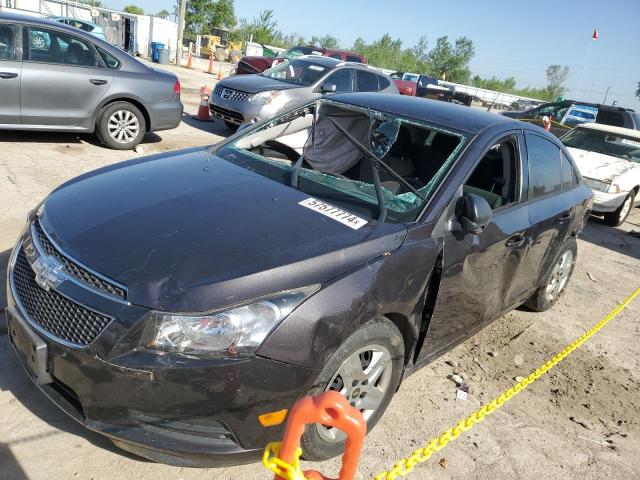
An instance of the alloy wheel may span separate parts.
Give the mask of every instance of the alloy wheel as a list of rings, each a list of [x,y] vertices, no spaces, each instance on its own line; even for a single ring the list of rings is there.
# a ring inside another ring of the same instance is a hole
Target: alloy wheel
[[[560,257],[553,268],[545,293],[549,301],[555,301],[563,290],[569,279],[571,273],[573,262],[573,254],[570,250],[566,250]]]
[[[630,194],[629,196],[627,196],[622,206],[620,213],[620,220],[622,220],[626,218],[629,213],[631,209],[632,203],[632,198]]]
[[[349,401],[351,405],[359,409],[367,421],[380,406],[390,386],[393,370],[393,365],[390,352],[386,347],[379,345],[370,345],[359,350],[348,357],[338,369],[324,391],[332,390],[337,391],[345,396]],[[346,438],[343,432],[337,429],[316,424],[317,431],[321,438],[328,442],[339,442]]]
[[[117,142],[123,144],[131,143],[138,135],[140,128],[139,121],[136,115],[127,110],[116,110],[110,117],[108,123],[108,129],[110,137]]]

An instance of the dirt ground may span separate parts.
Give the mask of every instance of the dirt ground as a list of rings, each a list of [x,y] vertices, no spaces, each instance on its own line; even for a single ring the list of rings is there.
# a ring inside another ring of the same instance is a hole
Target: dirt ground
[[[640,479],[640,298],[582,348],[496,413],[415,470],[411,478],[448,479]],[[610,228],[593,218],[580,239],[577,267],[565,295],[553,309],[542,314],[515,310],[405,381],[379,424],[366,439],[358,478],[370,478],[509,387],[517,376],[525,376],[600,319],[640,285],[640,240],[627,234],[630,229],[640,230],[640,209],[635,209],[629,221],[622,228]],[[100,436],[85,430],[51,404],[28,380],[11,350],[5,333],[0,333],[0,479],[14,480],[89,479],[271,479],[260,464],[218,469],[176,468],[147,462],[118,450]],[[100,147],[90,136],[1,132],[0,141],[0,270],[4,274],[9,254],[30,209],[58,184],[82,173],[107,164],[140,156],[133,152],[115,152]],[[148,136],[143,145],[146,154],[217,142],[229,132],[218,123],[198,123],[187,116],[179,129]],[[196,113],[200,86],[213,83],[212,75],[180,69],[187,115]],[[471,389],[467,401],[456,401],[456,386],[447,376],[455,372],[466,376]],[[337,475],[339,462],[335,460],[320,464],[305,464],[303,468],[317,468],[326,474]],[[0,309],[6,305],[4,275],[0,275]]]

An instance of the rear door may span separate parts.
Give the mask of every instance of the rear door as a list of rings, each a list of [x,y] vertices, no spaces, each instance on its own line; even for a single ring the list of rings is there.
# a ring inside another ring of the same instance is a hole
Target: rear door
[[[1,22],[0,25],[0,124],[9,125],[15,125],[20,123],[20,91],[22,62],[17,58],[18,52],[19,29],[18,25],[9,23]]]
[[[525,135],[529,169],[529,218],[532,225],[531,230],[531,249],[526,258],[527,268],[531,273],[532,282],[537,283],[550,266],[558,247],[566,238],[576,217],[576,204],[571,184],[563,188],[563,176],[562,153],[559,147],[542,135],[527,131]]]
[[[28,26],[23,36],[23,62],[21,92],[21,108],[22,124],[27,125],[71,127],[78,126],[92,127],[89,122],[93,117],[96,107],[108,91],[113,79],[112,71],[105,67],[94,46],[90,41],[67,32],[48,27]]]

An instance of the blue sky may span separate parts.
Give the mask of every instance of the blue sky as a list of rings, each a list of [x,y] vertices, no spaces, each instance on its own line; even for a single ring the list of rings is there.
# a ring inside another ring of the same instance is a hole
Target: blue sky
[[[448,35],[450,39],[465,35],[473,40],[477,52],[470,65],[472,72],[482,76],[515,77],[519,85],[540,87],[546,84],[545,68],[554,63],[570,66],[567,97],[574,97],[589,48],[593,48],[584,75],[580,99],[602,102],[607,87],[611,87],[607,103],[616,98],[619,104],[640,110],[640,103],[633,95],[640,81],[640,0],[537,0],[490,0],[483,2],[463,0],[426,2],[422,1],[358,0],[324,0],[309,2],[286,0],[235,0],[236,17],[251,19],[264,9],[272,9],[278,21],[278,28],[287,33],[296,32],[308,38],[312,35],[329,33],[339,38],[343,47],[349,47],[358,36],[372,41],[387,33],[402,40],[405,46],[411,46],[424,34],[432,45],[439,36]],[[171,11],[174,0],[106,0],[112,8],[134,3],[151,12],[165,8]],[[592,42],[591,37],[594,28],[598,29],[600,38]]]

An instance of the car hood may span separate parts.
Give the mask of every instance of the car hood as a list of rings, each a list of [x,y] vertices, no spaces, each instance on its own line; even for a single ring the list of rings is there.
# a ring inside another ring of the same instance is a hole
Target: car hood
[[[406,234],[406,226],[371,222],[356,230],[298,204],[309,195],[230,163],[203,149],[192,149],[118,164],[83,175],[61,186],[46,199],[40,218],[41,224],[65,253],[92,269],[126,286],[130,303],[170,311],[207,311],[285,290],[324,282],[361,264],[400,247]]]
[[[234,89],[250,93],[256,93],[271,90],[283,90],[302,87],[299,85],[293,84],[270,78],[265,77],[259,74],[253,75],[236,75],[226,78],[218,83],[221,87]]]
[[[631,170],[639,168],[640,164],[613,156],[600,153],[571,147],[567,147],[578,167],[583,176],[606,182],[609,182]]]

